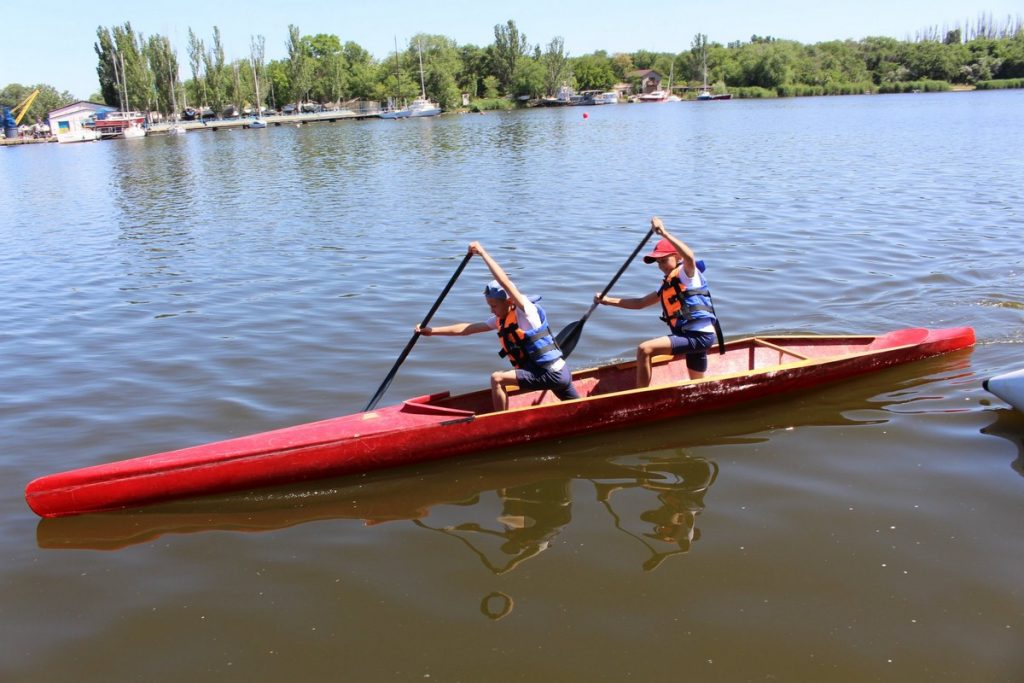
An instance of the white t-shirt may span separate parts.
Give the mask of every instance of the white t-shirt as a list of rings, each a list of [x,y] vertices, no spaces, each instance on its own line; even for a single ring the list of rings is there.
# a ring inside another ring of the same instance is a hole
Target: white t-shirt
[[[537,307],[534,303],[527,301],[526,306],[522,307],[516,306],[516,318],[521,329],[528,330],[535,329],[541,325],[541,319]],[[547,369],[556,372],[562,369],[565,365],[564,359],[559,358]],[[492,315],[486,322],[489,328],[495,330],[499,329],[499,321],[497,317]]]

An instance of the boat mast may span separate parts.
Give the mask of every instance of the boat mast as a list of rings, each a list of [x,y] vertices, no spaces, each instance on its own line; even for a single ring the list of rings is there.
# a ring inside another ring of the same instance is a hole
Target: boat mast
[[[396,93],[394,102],[392,106],[392,110],[397,110],[399,107],[399,100],[401,96],[401,80],[400,59],[397,46],[397,35],[394,36],[396,67]]]
[[[422,45],[420,40],[418,43],[419,61],[421,81],[421,95],[424,100],[426,100],[423,68],[422,53]]]
[[[255,93],[255,98],[256,118],[259,119],[261,113],[260,96],[258,82],[258,73],[255,60],[251,60],[253,70]]]
[[[123,53],[120,54],[121,67],[122,83],[124,91],[123,111],[127,112],[130,106],[128,98],[127,83],[127,78],[123,56]]]
[[[171,82],[170,84],[171,88],[172,104],[172,120],[175,120],[178,111],[176,99],[175,87],[176,75],[173,69],[170,69]]]
[[[113,65],[115,78],[116,91],[118,96],[120,108],[124,112],[124,101],[122,96],[121,81],[118,70],[118,53],[115,53],[113,61]]]
[[[705,92],[708,90],[707,79],[706,52],[706,39],[702,43],[702,51],[703,73],[703,89]]]

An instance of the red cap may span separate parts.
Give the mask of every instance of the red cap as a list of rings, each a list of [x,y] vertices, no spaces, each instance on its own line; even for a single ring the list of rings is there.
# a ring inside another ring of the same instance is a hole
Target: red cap
[[[648,264],[653,263],[660,258],[669,255],[676,255],[678,258],[678,253],[675,247],[668,238],[662,238],[657,244],[652,252],[643,257],[643,261]]]

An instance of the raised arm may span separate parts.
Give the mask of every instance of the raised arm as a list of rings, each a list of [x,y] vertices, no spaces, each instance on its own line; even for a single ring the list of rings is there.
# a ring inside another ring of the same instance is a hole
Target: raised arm
[[[506,273],[501,267],[489,254],[479,242],[475,241],[469,245],[469,252],[481,256],[490,271],[498,283],[515,303],[518,308],[525,309],[529,301],[517,288]]]
[[[687,244],[677,237],[668,232],[661,219],[657,217],[653,217],[651,221],[651,225],[654,232],[670,241],[676,249],[683,263],[683,269],[687,277],[693,278],[696,271],[696,257],[694,252]]]

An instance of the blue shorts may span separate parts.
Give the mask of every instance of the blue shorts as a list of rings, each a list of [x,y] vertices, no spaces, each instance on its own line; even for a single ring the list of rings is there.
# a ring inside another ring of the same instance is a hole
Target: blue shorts
[[[708,366],[707,351],[716,341],[716,335],[712,332],[702,332],[681,330],[669,336],[673,356],[686,355],[686,362],[689,369],[698,372],[705,372]]]
[[[559,371],[542,370],[538,368],[532,369],[526,369],[520,368],[516,369],[516,382],[521,390],[549,389],[561,400],[581,398],[572,383],[572,378],[570,368],[566,365]]]

